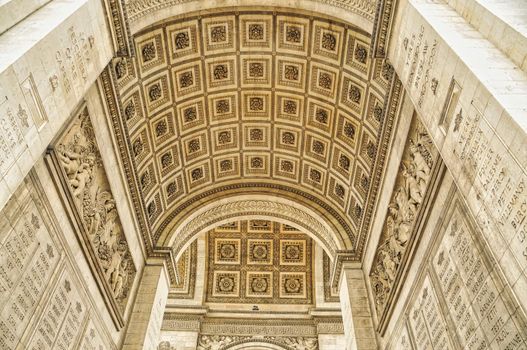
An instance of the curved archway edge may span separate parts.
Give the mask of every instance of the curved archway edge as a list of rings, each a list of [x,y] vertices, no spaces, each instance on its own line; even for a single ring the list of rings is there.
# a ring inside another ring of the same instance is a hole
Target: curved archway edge
[[[239,343],[235,343],[222,348],[222,350],[289,350],[292,348],[281,345],[279,345],[273,342],[261,340],[260,341],[256,340],[251,340],[247,341],[243,341]]]
[[[365,2],[353,1],[350,3],[347,1],[299,1],[291,2],[288,7],[282,0],[223,0],[191,1],[186,2],[174,1],[165,1],[165,2],[142,0],[135,3],[130,1],[127,5],[127,10],[130,21],[130,30],[133,35],[148,27],[161,22],[191,13],[200,13],[218,10],[223,10],[230,7],[239,10],[246,8],[251,9],[258,7],[274,8],[283,10],[292,9],[318,13],[333,17],[338,20],[353,24],[353,26],[362,30],[366,33],[372,33],[375,14],[375,2]]]
[[[202,233],[206,232],[220,225],[233,221],[251,219],[263,219],[277,221],[300,229],[322,246],[332,260],[336,255],[337,251],[350,249],[333,230],[331,223],[323,216],[311,209],[297,202],[276,196],[262,194],[258,195],[240,195],[216,201],[203,206],[195,211],[170,232],[163,245],[171,248],[176,260],[192,242],[196,238]]]

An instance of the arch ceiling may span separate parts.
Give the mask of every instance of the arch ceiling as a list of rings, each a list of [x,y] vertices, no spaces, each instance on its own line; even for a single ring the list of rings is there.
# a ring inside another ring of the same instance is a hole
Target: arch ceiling
[[[291,226],[265,220],[241,220],[219,226],[209,231],[206,236],[207,244],[206,290],[204,300],[208,305],[230,303],[233,308],[245,304],[262,306],[271,304],[296,305],[295,312],[301,310],[300,305],[310,306],[314,304],[314,266],[313,242],[308,236]]]
[[[383,61],[369,58],[370,34],[344,23],[305,13],[281,12],[274,10],[213,12],[165,21],[134,34],[136,56],[130,59],[118,58],[113,61],[111,73],[119,113],[112,113],[115,133],[135,206],[146,240],[154,249],[176,243],[186,217],[203,206],[241,194],[263,194],[299,203],[318,213],[337,236],[337,249],[350,251],[360,259],[364,244],[398,104],[399,91],[393,83],[393,69]]]
[[[246,195],[233,196],[226,199],[215,200],[203,205],[199,209],[185,215],[185,219],[176,227],[170,227],[166,232],[176,232],[177,234],[170,235],[171,239],[168,243],[177,258],[192,243],[193,238],[218,226],[235,220],[254,219],[271,220],[292,226],[307,233],[333,258],[338,250],[344,250],[346,244],[345,240],[339,240],[340,236],[334,230],[335,228],[316,212],[301,204],[272,195],[256,194],[244,194]]]

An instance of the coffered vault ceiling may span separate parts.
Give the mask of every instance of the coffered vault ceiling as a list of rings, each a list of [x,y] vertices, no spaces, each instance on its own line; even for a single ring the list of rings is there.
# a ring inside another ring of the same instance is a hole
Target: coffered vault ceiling
[[[147,235],[144,239],[154,247],[163,246],[185,217],[207,203],[239,194],[271,194],[302,203],[325,218],[342,244],[337,248],[349,250],[358,260],[362,252],[387,148],[398,104],[400,86],[393,83],[393,69],[383,61],[369,59],[370,35],[345,24],[311,15],[261,11],[243,11],[190,16],[151,27],[135,35],[136,55],[133,59],[118,58],[114,60],[111,71],[122,116],[114,115],[113,123],[136,209]]]
[[[313,276],[313,243],[309,237],[292,227],[284,224],[263,220],[248,220],[235,222],[220,226],[210,231],[207,236],[208,242],[208,261],[206,302],[213,303],[289,304],[312,304],[313,300],[312,282]]]

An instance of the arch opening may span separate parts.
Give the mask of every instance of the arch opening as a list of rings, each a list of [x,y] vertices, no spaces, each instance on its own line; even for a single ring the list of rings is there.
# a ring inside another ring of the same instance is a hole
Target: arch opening
[[[324,249],[332,261],[337,251],[349,248],[349,244],[336,234],[334,226],[325,218],[318,213],[304,205],[281,197],[260,194],[258,195],[241,195],[212,202],[199,208],[186,217],[177,227],[172,228],[170,235],[165,238],[166,246],[171,247],[173,253],[177,260],[185,250],[199,235],[221,225],[234,221],[252,219],[258,219],[274,221],[292,226],[305,233]]]

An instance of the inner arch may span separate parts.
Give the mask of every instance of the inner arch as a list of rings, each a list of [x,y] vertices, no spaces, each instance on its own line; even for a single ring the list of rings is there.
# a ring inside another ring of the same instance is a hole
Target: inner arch
[[[292,226],[304,232],[322,246],[332,260],[338,250],[351,249],[348,242],[338,238],[338,233],[334,231],[334,225],[325,218],[311,209],[297,202],[279,197],[260,194],[258,195],[240,195],[219,200],[204,206],[193,212],[178,226],[173,228],[171,235],[166,238],[166,245],[171,247],[177,260],[185,250],[199,234],[206,232],[217,226],[234,221],[252,219],[265,219],[282,223]]]

